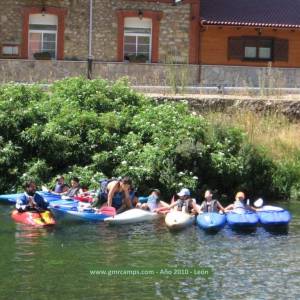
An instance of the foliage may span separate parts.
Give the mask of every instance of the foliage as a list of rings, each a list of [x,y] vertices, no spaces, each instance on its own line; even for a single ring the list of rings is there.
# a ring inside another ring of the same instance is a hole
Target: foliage
[[[269,157],[265,148],[254,146],[243,129],[218,123],[202,117],[191,115],[186,104],[158,104],[134,92],[123,79],[114,83],[103,80],[86,80],[82,78],[70,78],[54,83],[49,92],[45,92],[38,87],[13,84],[0,87],[0,168],[1,174],[0,187],[1,193],[19,189],[25,178],[34,178],[38,184],[53,185],[56,174],[63,174],[68,182],[73,175],[79,177],[82,184],[97,189],[99,179],[106,177],[130,175],[140,193],[148,193],[151,188],[160,188],[165,196],[169,197],[183,187],[188,187],[198,196],[208,187],[231,198],[237,190],[242,189],[251,197],[262,196],[271,196],[289,197],[291,192],[296,196],[299,185],[300,165],[298,161],[293,165],[273,160]]]

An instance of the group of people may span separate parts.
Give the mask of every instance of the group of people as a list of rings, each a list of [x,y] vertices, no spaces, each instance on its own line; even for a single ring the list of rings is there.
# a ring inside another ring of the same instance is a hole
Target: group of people
[[[190,190],[186,188],[181,189],[173,198],[169,204],[161,200],[161,192],[157,189],[153,189],[141,204],[132,186],[132,180],[127,176],[120,179],[116,179],[106,180],[105,183],[99,191],[91,207],[98,208],[105,206],[114,207],[118,214],[128,209],[136,207],[154,212],[161,212],[172,209],[192,214],[200,214],[206,212],[218,212],[225,213],[232,210],[239,212],[243,212],[247,210],[255,211],[256,209],[246,203],[244,192],[238,192],[235,197],[235,202],[224,208],[219,201],[213,199],[213,193],[209,190],[205,191],[204,200],[199,206],[191,196]],[[17,199],[16,208],[20,211],[39,209],[43,210],[48,208],[49,204],[40,194],[36,193],[36,184],[32,181],[27,181],[24,186],[25,193]],[[84,194],[86,190],[81,188],[79,179],[76,177],[71,178],[70,186],[66,184],[63,176],[58,176],[53,190],[48,191],[54,194],[57,194],[72,198],[73,197]]]

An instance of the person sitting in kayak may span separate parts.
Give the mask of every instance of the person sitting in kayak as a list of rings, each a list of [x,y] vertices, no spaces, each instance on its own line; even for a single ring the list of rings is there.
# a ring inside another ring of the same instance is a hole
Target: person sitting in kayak
[[[72,197],[76,196],[81,193],[81,191],[80,182],[78,177],[73,177],[71,180],[71,187],[64,193],[61,194],[71,198]]]
[[[225,208],[225,212],[232,211],[239,213],[244,213],[247,211],[255,211],[257,210],[253,207],[247,204],[245,200],[245,194],[242,192],[238,192],[235,197],[235,199],[234,203],[229,205]]]
[[[224,212],[225,210],[223,206],[216,200],[212,198],[213,196],[212,192],[210,190],[206,190],[205,193],[204,197],[205,199],[202,203],[199,208],[200,213],[216,212],[217,213],[220,211]]]
[[[159,208],[169,208],[169,205],[165,202],[160,200],[160,190],[157,189],[153,189],[148,197],[146,197],[147,202],[145,203],[138,202],[136,206],[138,208],[144,209],[145,210],[149,210],[152,212],[157,212],[161,209]]]
[[[196,200],[192,198],[191,198],[189,189],[185,188],[184,188],[176,195],[180,198],[168,207],[170,208],[174,208],[178,211],[182,211],[190,214],[191,213],[195,214],[198,213],[199,213],[199,208],[197,207]]]
[[[49,204],[40,194],[36,193],[36,185],[34,181],[26,181],[23,187],[25,191],[23,195],[18,198],[16,202],[16,209],[20,212],[22,212],[32,210],[45,210],[47,209]]]
[[[56,194],[61,194],[65,192],[66,192],[66,187],[68,187],[65,183],[65,181],[64,176],[60,175],[58,176],[57,176],[55,185],[53,190],[50,190],[50,192],[52,192]]]
[[[122,212],[135,206],[137,202],[136,198],[135,193],[132,189],[132,180],[126,176],[119,180],[106,180],[107,183],[103,191],[100,191],[98,198],[93,204],[93,206],[99,206],[99,204],[103,206],[111,206],[115,208],[118,213]]]

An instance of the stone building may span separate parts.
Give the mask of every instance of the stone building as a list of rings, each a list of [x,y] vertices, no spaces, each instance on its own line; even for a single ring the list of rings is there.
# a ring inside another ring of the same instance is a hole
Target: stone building
[[[121,62],[125,61],[155,63],[175,62],[182,63],[197,63],[197,54],[195,40],[196,31],[199,26],[199,0],[193,0],[92,0],[21,0],[7,1],[1,0],[0,25],[0,34],[1,58],[12,58],[29,59],[48,58],[59,60],[83,61],[89,57],[102,62]],[[180,5],[175,4],[180,1]]]
[[[0,0],[0,82],[15,81],[43,81],[48,82],[68,76],[86,75],[91,78],[102,77],[113,80],[122,76],[128,76],[132,83],[143,85],[172,85],[179,80],[181,85],[258,86],[265,75],[270,77],[270,67],[277,78],[272,84],[273,86],[296,87],[300,85],[300,27],[300,2],[293,0],[254,0],[249,1],[233,0],[12,0],[8,1]]]

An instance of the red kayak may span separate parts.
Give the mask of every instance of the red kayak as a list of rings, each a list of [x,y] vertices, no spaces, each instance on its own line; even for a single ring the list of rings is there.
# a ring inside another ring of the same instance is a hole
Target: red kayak
[[[51,212],[49,211],[39,212],[33,211],[19,212],[16,210],[14,210],[11,215],[12,219],[16,222],[35,226],[40,227],[50,226],[56,224],[55,220]]]

